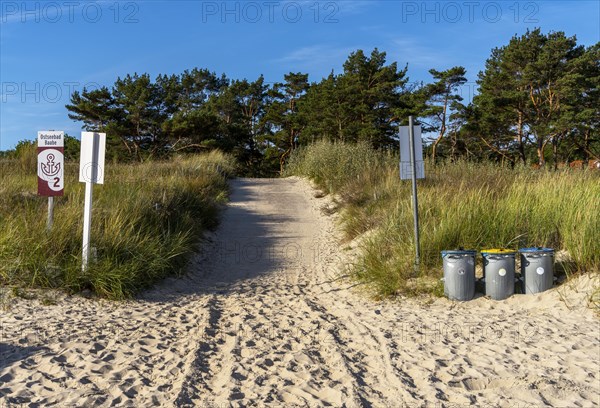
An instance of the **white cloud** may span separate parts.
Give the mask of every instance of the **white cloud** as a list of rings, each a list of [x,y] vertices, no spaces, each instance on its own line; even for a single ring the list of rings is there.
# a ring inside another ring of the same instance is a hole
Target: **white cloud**
[[[327,76],[332,69],[339,70],[349,54],[361,47],[340,47],[332,45],[327,45],[321,44],[319,45],[305,46],[292,51],[283,56],[272,61],[274,63],[293,66],[293,70],[300,70],[308,72],[314,75],[320,75]]]
[[[403,65],[408,62],[410,67],[430,69],[441,64],[445,65],[452,64],[450,55],[445,55],[443,51],[439,48],[431,48],[412,38],[406,37],[392,40],[390,50],[388,56],[390,60],[398,61],[399,65]]]

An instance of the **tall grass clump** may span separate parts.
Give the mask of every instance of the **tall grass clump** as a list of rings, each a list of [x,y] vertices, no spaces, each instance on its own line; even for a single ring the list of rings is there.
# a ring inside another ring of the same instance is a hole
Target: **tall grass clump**
[[[442,270],[441,251],[460,247],[478,249],[505,247],[547,246],[568,252],[571,260],[568,264],[573,271],[596,271],[600,269],[600,199],[600,173],[586,170],[541,171],[524,168],[511,169],[490,163],[458,162],[427,166],[425,180],[419,181],[419,202],[422,258],[420,270],[414,271],[413,219],[410,181],[399,181],[397,156],[375,151],[365,146],[322,143],[305,149],[292,158],[288,173],[309,177],[341,199],[341,223],[349,240],[367,231],[372,231],[363,242],[363,253],[354,269],[354,274],[359,280],[370,283],[381,297],[396,294],[439,293]],[[358,150],[363,158],[360,165],[347,167],[343,175],[321,168],[325,163],[354,162]]]
[[[46,198],[36,196],[36,174],[24,174],[16,162],[0,162],[1,179],[0,190],[0,284],[21,287],[61,288],[71,292],[89,289],[102,296],[113,299],[129,297],[167,275],[179,273],[203,231],[216,226],[220,204],[227,199],[227,178],[233,171],[233,158],[218,152],[207,154],[175,159],[168,162],[150,162],[142,164],[124,164],[108,166],[104,185],[95,185],[94,194],[91,244],[93,248],[93,258],[85,274],[81,270],[82,220],[83,216],[84,185],[78,182],[78,168],[75,164],[67,165],[65,196],[56,198],[54,225],[50,232],[46,231]]]
[[[351,182],[357,180],[362,179],[370,174],[363,172],[365,168],[379,169],[386,164],[381,159],[381,154],[375,151],[366,143],[351,144],[320,142],[295,151],[286,168],[286,174],[304,176],[310,178],[328,193],[338,192]]]

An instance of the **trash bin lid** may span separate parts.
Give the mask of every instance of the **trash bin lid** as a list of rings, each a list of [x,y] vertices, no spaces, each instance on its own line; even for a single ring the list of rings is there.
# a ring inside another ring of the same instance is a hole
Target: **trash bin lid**
[[[524,253],[544,253],[549,254],[554,253],[554,249],[550,248],[538,247],[532,247],[530,248],[523,248],[519,249],[519,252]]]
[[[509,255],[514,254],[517,252],[515,250],[509,249],[488,249],[484,250],[481,250],[481,252],[482,256],[491,255]]]
[[[441,251],[442,258],[448,255],[470,255],[474,256],[478,253],[477,252],[476,250],[464,250],[461,249],[457,250],[447,250]]]

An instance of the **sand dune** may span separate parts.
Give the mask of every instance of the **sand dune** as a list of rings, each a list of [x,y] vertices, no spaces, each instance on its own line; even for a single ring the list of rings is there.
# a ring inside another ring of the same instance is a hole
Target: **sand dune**
[[[362,295],[343,276],[343,269],[356,249],[341,250],[333,218],[322,215],[319,209],[327,199],[316,199],[308,182],[294,178],[272,180],[239,179],[232,182],[232,199],[218,231],[209,236],[183,279],[168,279],[158,287],[124,304],[61,295],[56,305],[42,306],[39,301],[14,298],[4,295],[0,344],[0,407],[8,406],[193,407],[322,407],[489,407],[600,407],[600,319],[588,300],[589,287],[600,284],[589,276],[540,295],[517,295],[499,303],[482,297],[464,304],[441,299],[430,302],[411,300],[375,302]]]

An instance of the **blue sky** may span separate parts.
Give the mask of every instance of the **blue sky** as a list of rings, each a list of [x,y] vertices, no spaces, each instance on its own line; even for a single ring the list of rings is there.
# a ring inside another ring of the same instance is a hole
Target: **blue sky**
[[[292,71],[308,73],[311,81],[317,81],[333,70],[339,73],[349,53],[358,49],[369,51],[376,47],[388,53],[388,61],[409,66],[410,81],[429,81],[429,68],[441,70],[457,65],[466,66],[470,83],[463,88],[463,96],[469,99],[473,92],[475,79],[494,47],[505,45],[513,35],[524,33],[528,28],[541,27],[544,32],[561,31],[577,36],[579,43],[588,46],[600,41],[600,1],[397,1],[321,0],[197,1],[41,1],[29,2],[0,0],[0,150],[10,149],[21,139],[35,139],[38,130],[55,129],[79,137],[82,125],[69,119],[65,107],[71,91],[112,84],[117,77],[136,72],[147,72],[151,75],[177,73],[196,67],[227,74],[230,78],[254,80],[262,73],[269,82],[281,81],[284,74]]]

